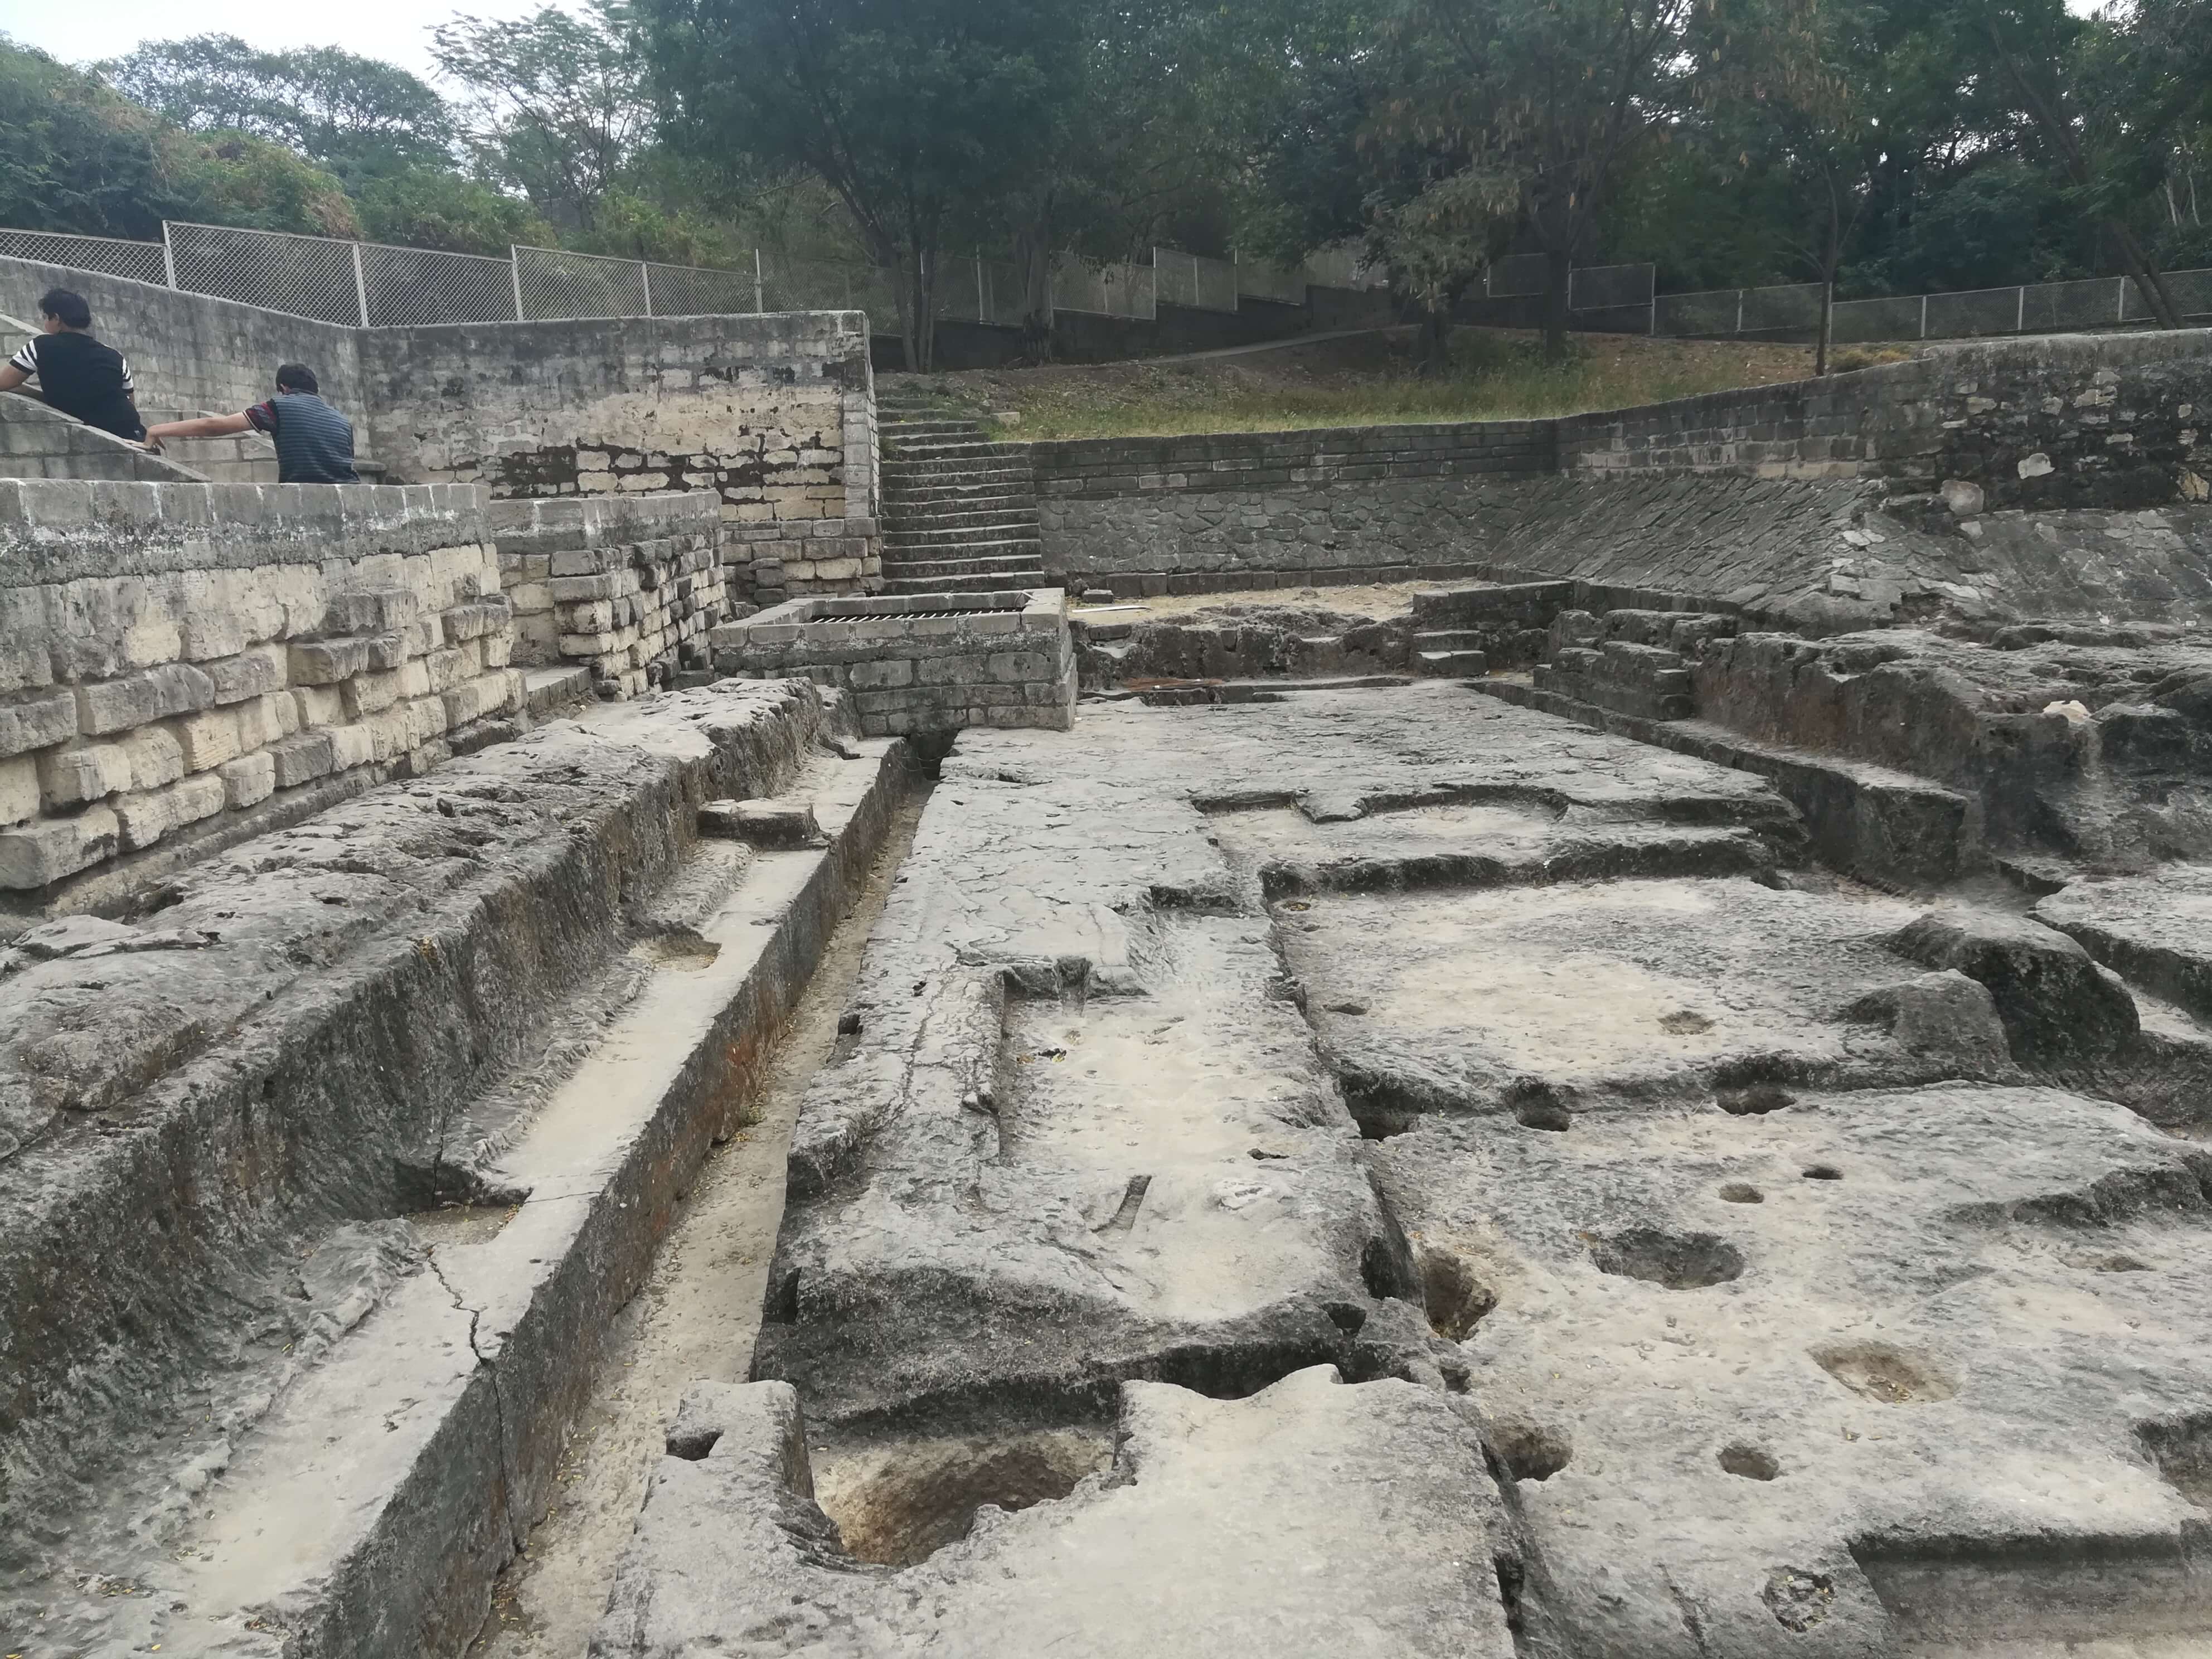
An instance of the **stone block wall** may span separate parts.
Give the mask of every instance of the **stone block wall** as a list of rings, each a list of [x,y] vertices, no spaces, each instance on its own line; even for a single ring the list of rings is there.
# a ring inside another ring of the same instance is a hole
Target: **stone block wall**
[[[100,479],[182,482],[199,481],[192,472],[102,430],[87,425],[22,393],[0,394],[0,477]]]
[[[825,574],[791,548],[824,542],[860,545],[828,562],[878,556],[876,436],[865,320],[857,312],[769,315],[501,323],[366,331],[361,336],[376,454],[396,477],[483,483],[495,498],[546,499],[710,490],[744,545],[773,550],[732,563],[732,581],[745,603],[862,584],[863,573]]]
[[[1553,471],[1553,422],[1507,422],[1036,443],[1030,448],[1047,572],[1070,587],[1105,586],[1125,597],[1213,588],[1442,578],[1483,554],[1461,528],[1474,502],[1496,481]]]
[[[1769,478],[1880,478],[1907,490],[1931,491],[1948,480],[1972,485],[1988,508],[2136,507],[2208,500],[2212,485],[2212,330],[2053,337],[1930,348],[1912,361],[1785,385],[1721,392],[1638,409],[1568,417],[1557,423],[1560,470],[1598,477],[1626,473],[1723,471]]]
[[[121,854],[140,852],[191,826],[342,780],[422,769],[472,743],[505,733],[497,722],[521,708],[522,676],[507,666],[513,626],[478,489],[465,487],[276,486],[0,480],[0,890],[38,890]]]
[[[950,615],[943,596],[799,599],[714,629],[712,637],[714,668],[726,676],[763,678],[802,676],[845,690],[861,730],[867,736],[954,730],[970,726],[1067,729],[1073,725],[1078,686],[1075,653],[1062,589],[959,596],[961,609]]]
[[[708,667],[707,634],[726,614],[720,502],[714,495],[702,492],[493,501],[487,513],[507,592],[516,614],[516,660],[532,665],[580,661],[591,670],[594,686],[602,696],[635,696],[655,684],[667,685],[678,670]]]

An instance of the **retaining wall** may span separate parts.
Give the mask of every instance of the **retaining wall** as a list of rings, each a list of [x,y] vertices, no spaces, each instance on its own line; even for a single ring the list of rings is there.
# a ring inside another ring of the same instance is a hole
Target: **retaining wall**
[[[1737,471],[1768,478],[1878,478],[1924,491],[1952,479],[1975,485],[1987,507],[2142,507],[2207,499],[2212,471],[2212,329],[2142,334],[2053,337],[1936,348],[1911,361],[1785,385],[1719,392],[1639,409],[1573,416],[1557,422],[1559,467],[1580,473]]]
[[[344,775],[421,769],[492,731],[483,724],[521,708],[522,678],[507,667],[513,627],[477,488],[164,484],[0,480],[0,889],[38,889],[199,823]]]
[[[701,492],[544,501],[511,500],[491,502],[488,516],[507,592],[516,613],[515,660],[529,665],[583,662],[603,696],[638,696],[653,684],[669,684],[678,670],[708,667],[706,634],[725,612],[720,503],[714,494]]]
[[[1107,586],[1125,596],[1220,587],[1443,577],[1491,554],[1482,538],[1468,534],[1467,522],[1498,479],[1550,472],[1553,465],[1551,422],[1455,423],[1160,438],[1042,442],[1030,446],[1047,574],[1069,587]]]

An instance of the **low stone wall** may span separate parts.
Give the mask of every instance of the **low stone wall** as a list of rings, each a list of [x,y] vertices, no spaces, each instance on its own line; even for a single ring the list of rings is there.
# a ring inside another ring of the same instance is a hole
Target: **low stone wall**
[[[672,682],[678,669],[708,667],[707,634],[725,615],[720,501],[707,491],[555,501],[498,501],[489,505],[488,521],[507,593],[516,614],[516,661],[531,665],[580,662],[589,668],[602,696],[633,696]]]
[[[1040,442],[1030,447],[1047,572],[1071,587],[1110,587],[1120,598],[1219,588],[1416,579],[1444,580],[1486,553],[1460,530],[1472,504],[1498,478],[1542,474],[1553,468],[1551,422],[1515,422],[1402,426],[1170,438]]]
[[[1763,477],[1821,478],[1876,477],[1927,491],[1951,479],[1974,486],[1987,507],[2142,507],[2208,499],[2212,492],[2212,329],[2138,334],[2051,337],[1931,349],[1912,361],[1784,385],[1726,392],[1638,409],[1569,417],[1558,422],[1559,466],[1579,473],[1740,471]]]
[[[720,501],[723,519],[771,542],[852,539],[877,553],[876,434],[865,320],[857,312],[489,323],[362,331],[374,452],[397,477],[484,483],[495,497],[544,498],[711,490]]]
[[[883,577],[880,537],[872,519],[825,519],[811,523],[733,524],[727,526],[721,554],[731,606],[770,607],[796,597],[872,593],[881,590]]]
[[[1057,588],[1002,593],[796,600],[713,631],[714,667],[722,674],[753,678],[801,677],[847,690],[861,731],[871,737],[981,726],[1070,728],[1079,686],[1065,592]]]
[[[522,677],[507,667],[513,626],[478,489],[465,487],[280,486],[0,481],[0,889],[36,890],[222,813],[240,811],[343,773],[421,769],[495,730],[483,724],[521,708]]]

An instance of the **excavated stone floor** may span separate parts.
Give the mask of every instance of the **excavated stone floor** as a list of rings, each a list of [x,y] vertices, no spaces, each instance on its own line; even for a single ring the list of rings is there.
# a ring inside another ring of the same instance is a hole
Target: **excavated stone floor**
[[[1924,893],[1868,886],[1811,861],[1809,827],[1766,780],[1438,682],[1179,708],[1087,703],[1073,734],[966,732],[949,756],[861,960],[835,1048],[799,1100],[751,1382],[702,1380],[681,1397],[592,1654],[1206,1654],[1647,1656],[2212,1655],[2212,1212],[2202,1133],[2212,1071],[2212,884],[2188,866],[2080,879],[2039,897],[1990,878]]]

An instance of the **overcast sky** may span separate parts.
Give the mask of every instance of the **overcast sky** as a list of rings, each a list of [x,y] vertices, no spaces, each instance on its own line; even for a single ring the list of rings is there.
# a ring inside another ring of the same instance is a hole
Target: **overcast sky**
[[[76,63],[122,55],[141,42],[208,33],[229,33],[270,49],[334,44],[358,53],[395,62],[428,77],[434,68],[428,54],[428,28],[460,11],[492,18],[526,15],[538,10],[544,0],[210,0],[180,5],[173,0],[7,0],[0,5],[0,28],[21,43],[39,47],[64,60]]]

